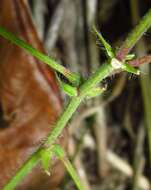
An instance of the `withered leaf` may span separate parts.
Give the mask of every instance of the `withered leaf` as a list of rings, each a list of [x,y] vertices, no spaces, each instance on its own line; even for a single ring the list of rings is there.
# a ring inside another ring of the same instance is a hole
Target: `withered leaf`
[[[39,146],[41,142],[52,129],[53,124],[61,112],[62,104],[59,91],[54,73],[50,68],[30,55],[20,48],[12,44],[1,37],[0,38],[0,97],[1,115],[3,120],[0,124],[0,166],[1,170],[0,175],[0,190],[2,188],[24,162],[35,150]],[[44,52],[43,46],[38,37],[30,16],[30,15],[27,5],[24,0],[1,0],[0,13],[0,25],[6,28],[7,30],[12,32],[42,52]],[[63,166],[55,160],[51,177],[47,176],[40,166],[38,166],[27,176],[25,178],[22,183],[18,185],[17,189],[47,189],[52,188],[59,182],[63,175]],[[58,139],[58,143],[65,147],[66,147],[66,137],[67,133],[64,129],[62,136]]]

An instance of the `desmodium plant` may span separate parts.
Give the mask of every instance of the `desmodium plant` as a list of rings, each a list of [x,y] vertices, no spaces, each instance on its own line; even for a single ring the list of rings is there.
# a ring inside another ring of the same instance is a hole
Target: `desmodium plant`
[[[133,66],[139,66],[139,64],[145,63],[150,61],[150,56],[145,56],[145,58],[134,59],[134,54],[128,54],[133,47],[146,30],[151,26],[151,9],[147,13],[133,31],[129,34],[127,38],[121,47],[118,51],[114,51],[110,45],[106,41],[101,34],[97,30],[94,26],[93,29],[101,43],[104,45],[108,59],[103,65],[98,68],[96,72],[91,75],[87,80],[82,80],[78,73],[73,73],[50,58],[48,56],[44,55],[23,41],[19,39],[14,35],[6,30],[0,26],[0,35],[18,46],[24,49],[29,53],[50,66],[51,68],[60,73],[66,77],[70,83],[65,83],[59,79],[58,80],[62,90],[70,96],[69,102],[62,113],[54,126],[54,129],[48,135],[46,139],[43,144],[39,147],[37,151],[32,154],[31,156],[18,171],[14,177],[5,185],[4,190],[11,190],[15,188],[17,184],[21,181],[23,177],[27,175],[37,163],[41,161],[43,167],[45,171],[49,174],[48,169],[52,156],[54,155],[63,162],[67,170],[73,179],[76,185],[79,190],[85,190],[71,163],[67,158],[64,151],[60,146],[55,144],[56,140],[78,107],[84,99],[91,98],[96,96],[102,94],[105,89],[102,87],[98,87],[98,84],[105,78],[112,75],[113,73],[125,71],[138,75],[140,74],[140,71]],[[148,128],[148,135],[150,163],[151,163],[151,129]]]

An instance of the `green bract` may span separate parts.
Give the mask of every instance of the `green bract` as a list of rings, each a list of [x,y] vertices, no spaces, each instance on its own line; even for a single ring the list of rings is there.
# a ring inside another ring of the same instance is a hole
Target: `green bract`
[[[49,175],[50,175],[50,171],[49,171],[51,160],[53,156],[54,152],[53,154],[52,150],[48,149],[45,149],[41,150],[41,157],[42,165],[44,169],[45,172]]]
[[[98,37],[98,38],[100,41],[104,46],[106,50],[107,55],[111,58],[115,57],[115,55],[112,48],[108,42],[107,44],[107,41],[103,38],[102,34],[98,32],[95,26],[93,26],[93,29],[96,34]]]
[[[60,86],[64,93],[65,93],[71,97],[73,96],[77,96],[78,92],[77,94],[77,88],[72,86],[68,84],[63,82],[63,81],[60,80],[60,82],[59,80]]]
[[[86,98],[88,99],[93,98],[102,94],[106,89],[103,87],[97,87],[93,88],[90,92],[87,93],[87,97]]]

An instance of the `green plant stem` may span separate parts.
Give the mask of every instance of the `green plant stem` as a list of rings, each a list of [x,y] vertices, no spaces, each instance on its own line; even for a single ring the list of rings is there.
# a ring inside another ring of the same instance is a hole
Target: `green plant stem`
[[[118,59],[123,60],[125,57],[130,51],[141,37],[144,33],[145,32],[148,30],[151,25],[151,9],[150,9],[141,20],[140,22],[128,36],[126,40],[123,43],[123,44],[117,52],[117,54],[116,54]]]
[[[141,76],[140,80],[142,92],[142,96],[144,105],[144,117],[146,129],[147,135],[148,145],[149,155],[150,169],[151,167],[151,101],[150,96],[151,98],[151,92],[150,85],[151,81],[149,75],[149,67],[145,65],[140,67],[142,72],[146,72],[147,73],[148,71],[148,75]]]
[[[150,74],[150,68],[148,64],[145,64],[140,66],[140,70],[143,71],[141,72],[146,74],[142,74],[140,78],[141,89],[142,91],[142,95],[144,106],[144,120],[146,128],[148,144],[149,153],[150,169],[151,167],[151,116],[151,102],[150,98],[151,94],[150,81],[151,83],[149,72]],[[133,25],[138,22],[139,18],[140,20],[139,11],[139,4],[138,0],[131,0],[131,5],[132,21]],[[142,56],[146,55],[147,51],[145,44],[144,38],[143,37],[137,45],[136,44],[135,50],[138,56]]]
[[[45,143],[48,147],[49,144],[49,146],[53,144],[57,138],[61,133],[63,129],[66,125],[72,116],[74,112],[75,112],[77,108],[80,105],[81,101],[85,98],[84,97],[79,97],[81,96],[77,97],[73,97],[70,101],[66,108],[65,108],[63,113],[60,117],[58,121],[57,121],[55,126],[54,124],[54,129],[50,132],[47,139]]]
[[[59,64],[48,56],[47,56],[42,53],[38,51],[30,45],[25,42],[17,37],[13,34],[2,27],[0,27],[0,35],[4,38],[10,41],[16,45],[24,49],[29,53],[40,60],[48,65],[53,69],[58,72],[62,74],[72,83],[76,85],[80,84],[79,83],[80,78],[78,74],[74,73],[73,73],[61,65]]]
[[[113,70],[114,70],[110,64],[105,64],[103,65],[81,86],[80,89],[81,94],[79,94],[79,96],[71,98],[70,102],[69,103],[60,117],[54,126],[54,128],[49,134],[43,146],[49,146],[53,144],[57,138],[61,133],[63,129],[66,125],[70,119],[77,108],[84,99],[85,98],[87,93],[86,92],[90,90],[93,86],[97,85],[102,79],[112,74]],[[39,151],[40,152],[42,147],[39,147],[39,148],[25,163],[18,171],[14,177],[7,183],[4,189],[5,190],[11,190],[21,181],[23,177],[27,175],[30,170],[36,165],[33,161],[35,157],[37,158],[36,163],[41,159],[40,158],[40,156],[38,161],[38,157],[34,155],[39,155]],[[29,171],[29,167],[30,165],[30,169]]]
[[[40,160],[39,151],[37,151],[37,153],[36,151],[26,163],[25,161],[25,164],[18,170],[16,174],[7,184],[3,189],[4,190],[12,190],[17,186],[18,182],[20,182],[23,178],[25,176],[31,171],[33,167],[37,165],[37,164]]]
[[[64,151],[61,146],[57,145],[54,145],[54,149],[53,151],[60,160],[62,161],[66,168],[68,172],[72,178],[76,185],[79,190],[85,190],[83,185],[78,175],[77,175],[75,170],[68,158],[66,156]]]
[[[81,182],[78,176],[75,171],[75,170],[72,165],[68,159],[62,159],[62,161],[64,164],[68,172],[76,184],[76,186],[77,186],[79,190],[85,190],[82,183]]]
[[[106,63],[104,64],[99,68],[97,70],[94,74],[91,75],[93,76],[89,76],[91,77],[87,80],[86,81],[84,84],[82,84],[79,90],[81,95],[84,96],[82,95],[86,95],[87,92],[94,89],[92,88],[94,87],[105,78],[111,75],[114,70],[114,69],[110,63]]]
[[[140,22],[141,23],[137,26],[135,28],[130,34],[124,43],[124,45],[122,46],[129,48],[129,49],[133,48],[133,47],[136,43],[141,37],[144,33],[144,32],[148,30],[148,29],[151,25],[151,8],[145,16],[144,16]]]
[[[68,105],[65,109],[63,113],[58,121],[54,127],[53,131],[51,131],[47,138],[46,143],[48,145],[52,145],[59,135],[61,134],[62,130],[72,116],[73,114],[76,110],[80,104],[84,99],[87,95],[87,92],[94,89],[92,88],[94,87],[105,78],[110,75],[111,75],[114,70],[114,69],[111,64],[104,64],[82,85],[81,86],[79,92],[80,92],[79,96],[75,97],[73,97]]]
[[[82,101],[87,96],[87,92],[91,90],[100,82],[105,78],[108,76],[110,76],[114,73],[114,69],[111,64],[107,63],[107,64],[102,65],[94,74],[79,87],[79,94],[77,97],[73,97],[56,123],[56,125],[54,125],[54,129],[50,132],[44,144],[44,145],[48,146],[53,144],[57,138],[61,133],[63,129],[66,125]],[[31,169],[37,164],[38,160],[37,156],[43,145],[29,158],[29,159],[20,169],[16,174],[8,183],[5,187],[4,189],[10,190],[14,188],[30,170]],[[143,20],[136,28],[132,33],[125,42],[126,46],[124,47],[130,46],[132,47],[136,42],[138,38],[142,35],[142,33],[146,31],[146,27],[149,27],[151,23],[151,13],[150,10],[143,19]],[[21,44],[16,43],[16,38],[13,37],[15,36],[11,36],[14,38],[11,39],[7,38],[18,45],[22,47]],[[34,55],[38,58],[40,58],[40,60],[45,61],[42,59],[46,57],[43,57]],[[5,30],[0,29],[0,33],[3,33]],[[34,50],[32,48],[30,49],[29,47],[29,52]],[[137,35],[135,38],[134,32],[135,31]],[[14,184],[16,185],[11,185],[9,184]],[[6,39],[7,35],[6,36],[4,35]],[[37,52],[38,51],[34,52],[36,54]],[[150,19],[150,23],[149,25],[149,21]],[[39,155],[39,159],[40,161],[40,157]],[[36,158],[35,160],[33,159]],[[29,168],[30,165],[30,169]]]
[[[47,139],[45,143],[47,146],[55,142],[55,141],[60,134],[61,134],[62,130],[65,126],[78,106],[82,100],[83,99],[76,97],[78,98],[72,98],[70,102],[66,108],[58,121],[57,121],[55,126],[54,127],[53,131],[49,134]],[[8,182],[4,188],[4,190],[10,190],[14,189],[15,186],[22,180],[24,176],[26,176],[29,172],[40,160],[40,151],[42,150],[43,146],[44,145],[42,145],[24,164],[18,171],[14,177]]]

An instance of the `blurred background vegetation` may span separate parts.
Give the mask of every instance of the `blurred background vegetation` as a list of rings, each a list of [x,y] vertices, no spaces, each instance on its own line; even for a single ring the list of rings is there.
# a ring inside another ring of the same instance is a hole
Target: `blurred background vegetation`
[[[134,190],[138,189],[143,190],[150,190],[151,168],[149,161],[149,142],[151,142],[151,108],[150,65],[144,65],[140,68],[142,72],[141,76],[136,76],[125,73],[122,73],[105,79],[103,82],[107,89],[103,96],[87,101],[80,107],[70,123],[69,128],[70,137],[69,142],[69,155],[77,170],[85,186],[85,190]],[[44,43],[48,55],[54,58],[59,62],[69,68],[73,71],[78,72],[87,77],[101,65],[106,59],[102,44],[97,42],[95,35],[92,31],[92,26],[95,24],[110,44],[115,47],[118,48],[125,38],[130,30],[134,27],[151,6],[151,0],[94,0],[30,0],[31,11],[39,36]],[[148,30],[133,51],[138,57],[150,53],[151,49],[151,34]],[[72,181],[67,174],[59,189],[70,190],[75,189]],[[67,98],[63,95],[65,103]]]

